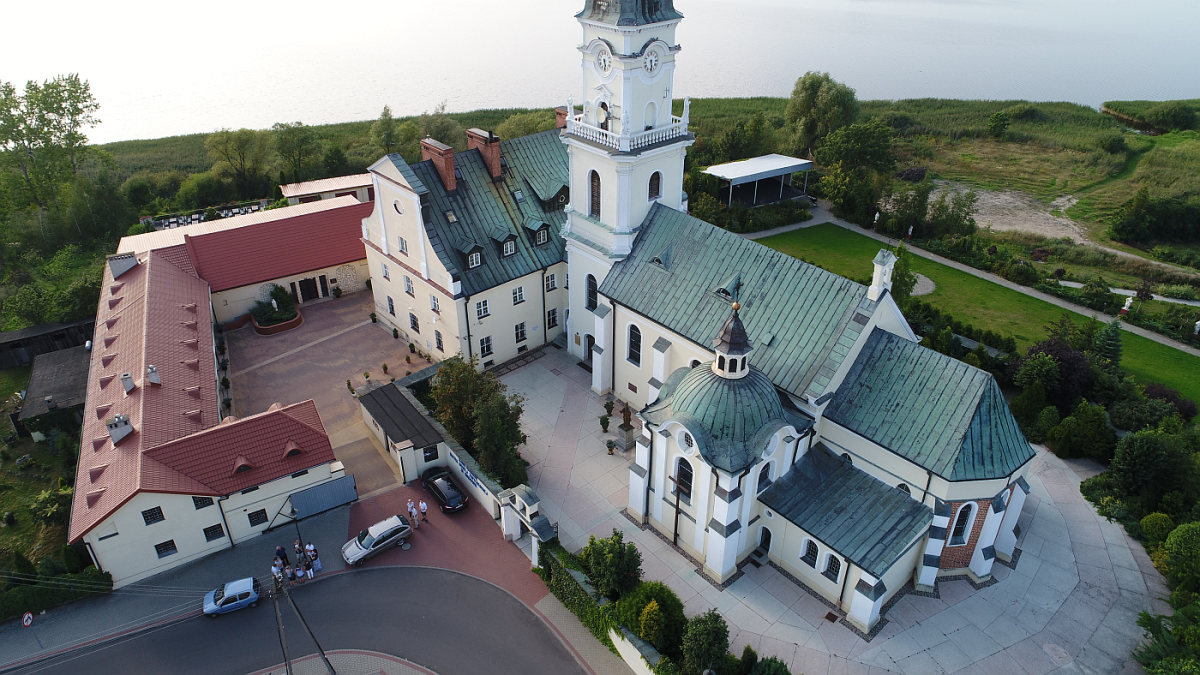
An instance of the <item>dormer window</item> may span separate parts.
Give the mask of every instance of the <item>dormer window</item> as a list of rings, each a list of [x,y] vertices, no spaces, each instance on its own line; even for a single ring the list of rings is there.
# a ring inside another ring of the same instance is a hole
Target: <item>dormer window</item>
[[[536,245],[545,245],[548,241],[548,229],[542,229],[537,231],[536,236]]]
[[[654,256],[651,261],[652,263],[660,266],[665,267],[661,258],[657,256]]]
[[[515,241],[510,239],[510,240],[503,242],[503,255],[506,257],[511,256],[515,254]]]
[[[515,201],[518,203],[524,203],[525,199],[524,195],[522,190],[518,190],[513,193]]]
[[[448,210],[443,213],[449,223],[457,223],[458,221],[456,214],[453,210]]]
[[[473,252],[468,255],[468,268],[475,268],[481,266],[481,254],[478,252]]]

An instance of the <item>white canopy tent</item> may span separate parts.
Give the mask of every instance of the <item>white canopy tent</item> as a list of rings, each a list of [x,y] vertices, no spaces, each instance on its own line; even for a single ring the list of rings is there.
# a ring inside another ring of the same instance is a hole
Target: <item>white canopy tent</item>
[[[757,182],[767,178],[787,176],[798,171],[809,171],[813,165],[811,161],[775,154],[762,156],[718,165],[711,166],[703,172],[730,181],[730,206],[732,202],[733,186],[751,182],[755,183],[754,199],[757,203]],[[780,180],[780,197],[782,197],[784,182]],[[806,191],[807,173],[804,178]]]

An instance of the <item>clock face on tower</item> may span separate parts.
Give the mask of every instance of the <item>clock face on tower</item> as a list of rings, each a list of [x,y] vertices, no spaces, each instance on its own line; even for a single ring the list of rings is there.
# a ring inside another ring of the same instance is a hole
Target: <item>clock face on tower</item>
[[[660,65],[660,58],[657,52],[651,51],[646,54],[644,62],[644,67],[647,73],[651,75],[655,74],[658,70]]]
[[[597,67],[602,73],[606,74],[610,72],[612,67],[612,54],[605,48],[600,51],[597,55],[596,60]]]

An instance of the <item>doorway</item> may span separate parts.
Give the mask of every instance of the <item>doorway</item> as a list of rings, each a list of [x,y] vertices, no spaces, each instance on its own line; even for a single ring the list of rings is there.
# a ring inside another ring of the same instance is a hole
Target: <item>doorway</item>
[[[309,278],[298,281],[298,285],[301,297],[301,302],[306,302],[320,298],[316,279]]]
[[[585,337],[584,350],[585,348],[584,361],[591,366],[593,355],[593,349],[595,345],[595,337],[588,333]]]
[[[320,275],[318,279],[320,287],[320,297],[329,297],[329,290],[327,276],[325,275]]]
[[[766,527],[762,527],[760,530],[760,539],[758,548],[765,552],[769,552],[770,550],[772,535],[771,531]]]

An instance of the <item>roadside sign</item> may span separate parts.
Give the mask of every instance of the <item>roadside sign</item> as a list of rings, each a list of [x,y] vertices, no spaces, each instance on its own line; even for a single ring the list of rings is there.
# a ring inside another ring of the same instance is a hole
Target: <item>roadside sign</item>
[[[27,612],[23,614],[22,623],[24,627],[31,627],[33,620],[33,616],[31,612]]]

